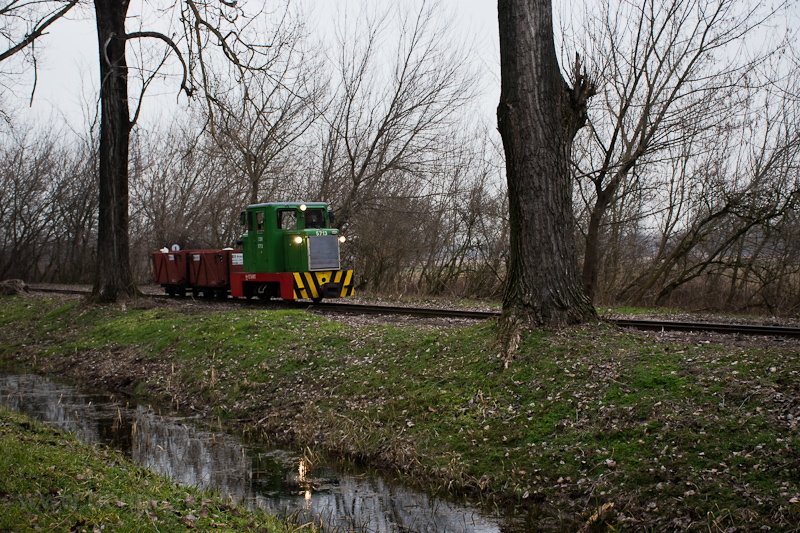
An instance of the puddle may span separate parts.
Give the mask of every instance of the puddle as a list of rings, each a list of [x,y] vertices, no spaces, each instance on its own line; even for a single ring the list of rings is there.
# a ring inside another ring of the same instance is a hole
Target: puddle
[[[523,530],[520,526],[501,517],[488,516],[478,506],[467,503],[455,503],[417,491],[382,477],[309,464],[302,455],[285,449],[263,448],[245,443],[196,417],[185,417],[166,412],[160,413],[146,406],[131,404],[116,395],[85,391],[35,375],[0,373],[0,402],[60,429],[74,432],[90,443],[100,442],[121,449],[139,463],[187,485],[212,488],[252,507],[266,508],[279,515],[293,514],[306,521],[313,521],[331,531],[386,532],[408,532],[511,533]]]

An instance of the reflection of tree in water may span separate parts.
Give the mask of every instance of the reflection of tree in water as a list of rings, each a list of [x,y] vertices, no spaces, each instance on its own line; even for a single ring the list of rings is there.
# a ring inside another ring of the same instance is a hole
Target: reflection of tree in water
[[[204,487],[211,486],[231,495],[235,500],[242,500],[248,496],[247,486],[242,481],[250,478],[250,463],[247,459],[242,446],[222,436],[211,433],[201,432],[191,426],[167,421],[150,413],[139,411],[136,423],[136,432],[133,438],[132,457],[137,461],[153,469],[164,473],[184,484]]]
[[[486,519],[479,515],[477,511],[466,506],[457,506],[447,501],[408,489],[380,478],[365,478],[345,476],[340,480],[339,491],[313,495],[311,510],[322,516],[346,517],[348,523],[360,527],[363,531],[390,532],[431,532],[454,531],[469,533],[496,532],[501,531],[495,521]]]
[[[26,413],[35,418],[45,421],[51,426],[64,431],[70,431],[79,435],[88,443],[108,442],[104,435],[111,433],[105,429],[112,427],[113,421],[110,414],[104,424],[98,424],[97,417],[85,416],[87,410],[94,411],[93,406],[109,402],[109,396],[79,394],[73,387],[61,384],[39,376],[31,375],[0,375],[0,392],[3,404],[12,409]],[[117,420],[118,427],[121,422]]]
[[[13,409],[23,411],[56,427],[78,433],[88,442],[104,442],[122,449],[136,461],[187,485],[210,487],[254,507],[266,508],[277,514],[294,515],[301,521],[325,525],[327,529],[372,532],[444,532],[485,533],[502,531],[495,520],[485,518],[468,505],[458,505],[411,490],[378,477],[346,474],[327,467],[311,466],[303,456],[284,450],[248,450],[238,441],[228,435],[199,428],[194,420],[160,415],[142,407],[130,410],[122,403],[110,401],[108,396],[79,394],[75,389],[37,376],[0,374],[0,401]]]

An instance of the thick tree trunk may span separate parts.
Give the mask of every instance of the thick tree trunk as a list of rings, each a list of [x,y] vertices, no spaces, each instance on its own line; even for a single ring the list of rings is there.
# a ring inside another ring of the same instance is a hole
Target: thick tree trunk
[[[553,39],[551,0],[498,0],[501,59],[501,95],[498,110],[498,125],[503,141],[506,158],[511,236],[507,283],[499,334],[509,352],[514,350],[520,326],[539,325],[558,327],[591,319],[596,315],[584,293],[578,271],[574,244],[572,210],[572,184],[568,165],[573,138],[585,121],[585,103],[595,90],[581,73],[576,61],[575,88],[570,88],[561,76]]]
[[[128,210],[128,155],[131,126],[128,103],[127,70],[125,55],[125,23],[128,6],[127,0],[95,0],[96,19],[99,43],[101,116],[99,157],[99,203],[97,269],[93,293],[98,298],[104,301],[114,301],[121,295],[133,295],[135,291],[129,259]]]

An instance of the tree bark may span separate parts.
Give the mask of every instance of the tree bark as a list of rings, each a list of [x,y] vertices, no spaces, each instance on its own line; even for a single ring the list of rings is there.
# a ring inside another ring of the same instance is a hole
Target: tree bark
[[[498,0],[501,61],[501,94],[498,109],[498,125],[504,145],[509,198],[510,238],[510,254],[499,334],[507,352],[515,350],[521,327],[530,325],[557,327],[589,320],[597,315],[584,293],[578,271],[573,232],[572,193],[569,159],[574,136],[586,120],[586,102],[594,93],[594,86],[581,72],[576,58],[574,86],[570,87],[562,77],[555,50],[552,25],[552,9],[550,0]]]
[[[93,295],[102,301],[116,301],[119,296],[135,294],[129,258],[128,211],[128,155],[131,126],[128,102],[127,69],[125,54],[126,42],[125,23],[129,4],[127,0],[95,0],[96,21],[99,41],[101,114],[98,183],[99,187],[98,256]]]

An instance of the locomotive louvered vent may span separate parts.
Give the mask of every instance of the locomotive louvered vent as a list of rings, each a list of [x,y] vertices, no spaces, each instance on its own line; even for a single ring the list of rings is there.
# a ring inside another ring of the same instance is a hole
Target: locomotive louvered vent
[[[327,235],[325,236],[312,236],[308,238],[309,270],[315,271],[318,270],[337,270],[340,268],[338,235]]]

